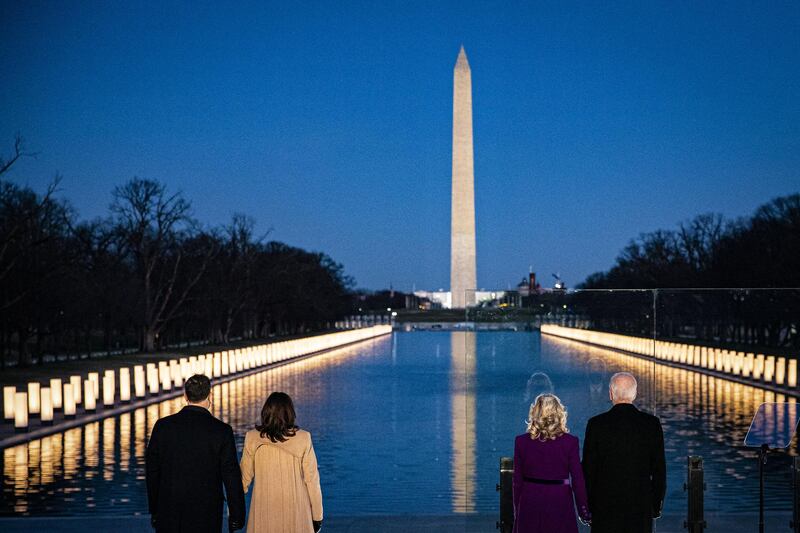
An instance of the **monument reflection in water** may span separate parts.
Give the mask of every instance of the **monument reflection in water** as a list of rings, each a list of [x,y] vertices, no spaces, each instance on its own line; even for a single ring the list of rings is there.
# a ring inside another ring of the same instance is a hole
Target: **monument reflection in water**
[[[476,367],[477,332],[450,332],[452,374],[450,382],[451,393],[452,451],[452,467],[451,484],[453,493],[452,506],[454,512],[459,513],[475,512],[475,474],[476,460],[475,393],[473,385]]]
[[[706,508],[711,511],[755,511],[757,503],[757,465],[754,452],[741,444],[759,403],[796,400],[753,387],[723,380],[568,341],[520,332],[413,332],[384,337],[213,387],[213,413],[233,426],[240,440],[252,426],[269,391],[284,390],[295,399],[300,425],[314,433],[327,515],[496,513],[497,505],[496,483],[499,457],[512,455],[514,436],[524,431],[530,397],[547,380],[569,409],[569,428],[581,439],[588,418],[609,407],[606,388],[609,374],[626,369],[639,376],[640,406],[657,412],[664,424],[669,475],[665,513],[685,511],[684,479],[686,454],[704,455],[706,465]],[[182,401],[176,398],[2,451],[3,490],[0,511],[3,515],[126,515],[147,512],[144,478],[144,451],[154,421],[182,408]],[[775,458],[768,463],[767,509],[789,509],[788,459]],[[531,386],[532,374],[540,375]]]

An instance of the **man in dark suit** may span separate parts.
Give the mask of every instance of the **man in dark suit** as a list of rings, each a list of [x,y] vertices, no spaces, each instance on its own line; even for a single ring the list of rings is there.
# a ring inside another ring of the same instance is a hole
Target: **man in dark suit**
[[[224,487],[229,509],[229,529],[233,531],[244,527],[245,505],[241,473],[239,467],[232,427],[215,418],[210,412],[210,379],[203,375],[194,375],[185,382],[184,393],[187,404],[180,412],[158,420],[153,429],[146,453],[146,478],[151,521],[157,533],[220,533],[222,528],[223,506],[225,500]]]
[[[619,373],[612,376],[609,389],[610,399],[614,405],[610,410],[589,420],[585,434],[583,456],[583,465],[590,509],[592,516],[592,533],[651,533],[654,519],[660,517],[666,490],[666,469],[662,426],[657,417],[639,411],[632,403],[636,396],[637,384],[634,376],[628,373]]]

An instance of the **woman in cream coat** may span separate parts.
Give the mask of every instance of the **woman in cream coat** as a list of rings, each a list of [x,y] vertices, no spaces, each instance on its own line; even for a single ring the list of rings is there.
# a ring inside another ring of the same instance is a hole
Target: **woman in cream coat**
[[[262,409],[261,423],[246,434],[241,462],[242,477],[245,493],[254,479],[254,487],[247,520],[247,533],[313,533],[320,530],[323,518],[322,501],[317,463],[310,434],[295,425],[295,412],[291,398],[286,393],[276,392],[269,395]]]

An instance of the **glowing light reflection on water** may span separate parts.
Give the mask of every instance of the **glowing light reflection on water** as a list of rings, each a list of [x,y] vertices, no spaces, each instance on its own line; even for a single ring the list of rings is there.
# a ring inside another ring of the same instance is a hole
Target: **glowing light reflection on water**
[[[754,411],[762,401],[795,401],[778,394],[674,368],[657,366],[645,360],[554,338],[541,339],[537,333],[487,332],[414,332],[377,339],[215,386],[212,412],[235,427],[240,445],[245,431],[251,428],[269,391],[283,390],[295,398],[300,425],[312,432],[320,465],[326,513],[340,515],[413,513],[435,514],[495,512],[497,505],[496,485],[499,456],[511,456],[514,436],[523,430],[531,386],[528,378],[537,370],[547,375],[555,391],[568,406],[571,431],[581,438],[587,418],[608,408],[606,381],[614,371],[629,370],[640,378],[640,405],[663,417],[669,466],[668,511],[679,512],[686,508],[682,488],[686,454],[705,456],[708,510],[755,509],[757,463],[753,452],[741,445]],[[144,451],[152,427],[157,419],[180,410],[182,399],[172,399],[2,451],[3,493],[0,514],[61,515],[147,513],[144,480]],[[768,492],[768,508],[788,509],[788,459],[776,458],[768,464],[771,486]]]

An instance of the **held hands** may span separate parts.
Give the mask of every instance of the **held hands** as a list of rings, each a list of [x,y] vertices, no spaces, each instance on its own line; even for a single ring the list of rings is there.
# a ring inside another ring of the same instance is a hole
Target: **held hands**
[[[233,520],[229,520],[229,531],[232,532],[242,529],[243,529],[244,525],[241,522]]]
[[[590,526],[592,517],[591,513],[586,506],[580,506],[578,514],[579,515],[579,519],[582,524],[586,526]]]

